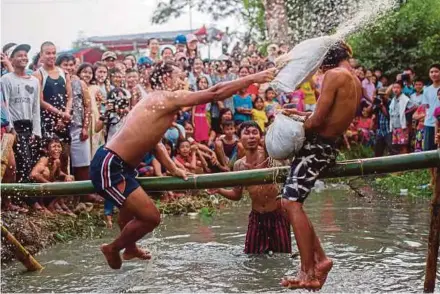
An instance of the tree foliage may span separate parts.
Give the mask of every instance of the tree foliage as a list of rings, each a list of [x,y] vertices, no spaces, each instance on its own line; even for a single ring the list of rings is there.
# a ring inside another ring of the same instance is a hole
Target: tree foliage
[[[436,0],[408,0],[407,3],[402,5],[399,10],[393,12],[383,17],[373,25],[355,35],[350,38],[349,43],[352,45],[355,57],[359,59],[360,63],[369,68],[381,68],[387,75],[394,75],[409,66],[413,68],[417,74],[426,79],[429,65],[435,62],[440,62],[440,1]]]

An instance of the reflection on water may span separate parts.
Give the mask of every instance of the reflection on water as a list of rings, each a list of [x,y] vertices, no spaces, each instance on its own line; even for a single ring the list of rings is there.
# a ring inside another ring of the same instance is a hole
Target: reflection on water
[[[116,232],[112,232],[103,240],[75,241],[69,244],[60,244],[41,254],[38,259],[47,268],[41,273],[20,273],[22,266],[17,264],[2,268],[2,292],[214,292],[286,292],[278,285],[281,276],[295,274],[299,260],[282,254],[273,256],[247,256],[242,253],[247,225],[248,206],[223,211],[211,219],[180,217],[166,217],[158,231],[141,242],[155,254],[151,262],[134,261],[126,262],[121,270],[113,271],[108,268],[98,249],[99,244],[109,241]],[[348,195],[347,191],[335,190],[311,195],[306,203],[306,208],[329,256],[334,259],[335,265],[322,292],[375,292],[392,291],[421,292],[423,288],[424,266],[427,243],[429,217],[427,200],[417,200],[400,197],[368,200]]]

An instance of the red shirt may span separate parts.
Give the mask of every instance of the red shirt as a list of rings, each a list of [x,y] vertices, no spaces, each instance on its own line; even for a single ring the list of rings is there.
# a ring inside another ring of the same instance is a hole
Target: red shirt
[[[258,96],[259,90],[258,86],[254,85],[256,84],[251,84],[247,89],[246,94]]]

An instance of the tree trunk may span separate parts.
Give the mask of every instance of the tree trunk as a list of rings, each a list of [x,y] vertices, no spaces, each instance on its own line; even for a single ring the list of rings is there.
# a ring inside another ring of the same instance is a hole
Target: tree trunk
[[[289,27],[286,8],[284,0],[263,0],[265,11],[266,26],[268,33],[268,40],[272,43],[281,44],[279,43],[287,44],[291,44],[288,34]]]

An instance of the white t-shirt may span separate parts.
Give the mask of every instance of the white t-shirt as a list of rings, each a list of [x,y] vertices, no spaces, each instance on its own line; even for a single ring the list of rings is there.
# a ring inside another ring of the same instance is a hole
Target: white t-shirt
[[[440,107],[440,101],[437,96],[437,93],[440,88],[440,86],[438,87],[434,87],[434,84],[430,86],[425,88],[424,91],[422,100],[422,104],[427,105],[429,106],[426,111],[426,117],[425,115],[424,125],[427,126],[431,127],[435,127],[436,122],[436,118],[434,116],[434,112],[437,107]]]

